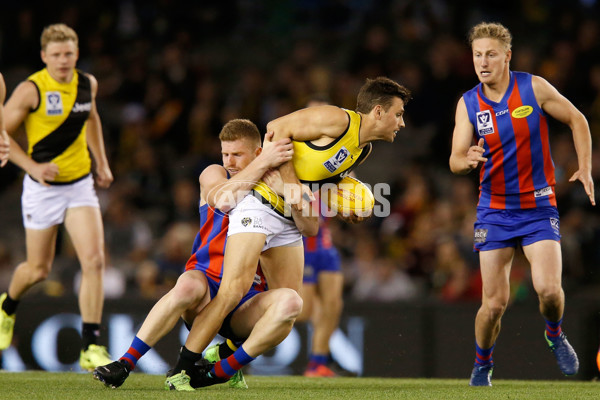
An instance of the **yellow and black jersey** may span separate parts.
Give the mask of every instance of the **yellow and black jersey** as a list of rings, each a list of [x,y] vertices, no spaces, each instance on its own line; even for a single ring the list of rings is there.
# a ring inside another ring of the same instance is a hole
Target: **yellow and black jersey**
[[[293,142],[294,150],[293,163],[297,177],[302,183],[313,184],[336,183],[348,174],[368,156],[371,150],[371,142],[361,149],[359,135],[362,117],[356,112],[344,109],[350,119],[345,132],[329,144],[322,146],[317,146],[310,141],[302,142]]]
[[[361,116],[356,112],[344,109],[349,119],[348,125],[344,133],[327,145],[318,146],[309,141],[304,142],[298,141],[293,141],[294,153],[292,161],[297,176],[302,183],[308,184],[314,191],[315,185],[319,186],[326,183],[332,183],[337,184],[342,178],[346,176],[370,154],[372,147],[370,142],[361,149],[359,135],[361,123]],[[254,187],[254,193],[258,195],[259,199],[279,213],[283,214],[286,206],[282,198],[273,192],[265,183],[261,181]]]
[[[80,71],[76,70],[70,83],[61,83],[52,78],[46,68],[30,76],[28,80],[34,83],[38,91],[39,99],[38,107],[30,112],[25,120],[25,125],[28,141],[28,154],[35,162],[52,162],[58,165],[59,173],[54,181],[47,183],[62,184],[76,181],[88,175],[91,169],[91,159],[87,146],[86,133],[86,122],[92,108],[92,96],[90,79]]]

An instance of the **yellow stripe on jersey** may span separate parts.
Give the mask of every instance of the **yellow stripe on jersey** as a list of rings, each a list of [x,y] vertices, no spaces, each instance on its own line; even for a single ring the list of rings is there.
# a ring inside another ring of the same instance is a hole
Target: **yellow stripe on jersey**
[[[76,70],[70,83],[60,83],[53,79],[45,68],[31,75],[28,79],[36,85],[39,95],[39,106],[25,118],[25,125],[28,141],[28,153],[36,162],[52,162],[58,165],[59,173],[54,182],[59,183],[66,183],[75,181],[90,173],[91,167],[91,160],[87,146],[86,135],[86,123],[92,106],[91,97],[91,86],[89,78]]]

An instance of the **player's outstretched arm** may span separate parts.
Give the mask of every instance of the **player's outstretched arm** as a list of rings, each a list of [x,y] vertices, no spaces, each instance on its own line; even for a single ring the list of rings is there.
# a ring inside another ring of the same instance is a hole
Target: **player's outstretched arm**
[[[573,174],[569,180],[571,182],[578,180],[582,183],[592,205],[595,205],[594,183],[591,174],[592,165],[591,161],[592,141],[589,125],[584,115],[565,97],[559,93],[557,89],[544,79],[538,76],[533,76],[532,81],[532,86],[539,105],[545,112],[557,120],[569,126],[572,132],[576,152],[578,159],[578,170]]]

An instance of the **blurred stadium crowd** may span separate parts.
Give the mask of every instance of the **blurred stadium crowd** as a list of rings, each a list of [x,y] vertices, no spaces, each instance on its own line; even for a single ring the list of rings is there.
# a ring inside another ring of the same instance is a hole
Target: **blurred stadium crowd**
[[[317,94],[327,96],[333,104],[353,109],[357,92],[366,77],[389,76],[413,90],[413,98],[406,108],[406,126],[393,144],[377,143],[369,160],[356,170],[359,178],[368,183],[389,182],[390,215],[351,226],[331,220],[336,244],[342,253],[347,300],[392,301],[431,298],[446,302],[481,300],[478,261],[472,250],[472,230],[477,194],[477,175],[454,177],[448,167],[455,106],[461,94],[477,84],[466,36],[470,27],[481,20],[504,23],[514,34],[512,68],[543,75],[578,107],[589,119],[594,141],[594,179],[600,184],[600,6],[594,0],[574,2],[530,0],[495,2],[424,0],[249,0],[181,2],[173,0],[87,1],[84,6],[77,2],[13,2],[4,4],[0,19],[0,66],[10,93],[17,83],[41,67],[39,37],[45,24],[65,22],[78,32],[80,40],[79,68],[95,75],[99,82],[98,105],[115,182],[108,191],[99,191],[103,210],[109,266],[105,283],[108,298],[134,294],[157,299],[174,284],[188,257],[198,225],[198,174],[209,164],[220,163],[219,130],[230,118],[251,118],[263,132],[267,121],[305,106],[308,99]],[[562,225],[565,289],[569,295],[597,290],[600,283],[600,220],[580,185],[567,182],[578,165],[569,129],[554,122],[551,126],[553,157],[556,165],[558,202]],[[0,290],[6,288],[13,268],[24,258],[24,234],[20,215],[21,172],[12,165],[0,170]],[[51,296],[67,295],[76,291],[79,267],[66,235],[62,234],[52,276],[36,290]],[[512,274],[515,301],[533,297],[527,263],[522,258],[514,264]]]

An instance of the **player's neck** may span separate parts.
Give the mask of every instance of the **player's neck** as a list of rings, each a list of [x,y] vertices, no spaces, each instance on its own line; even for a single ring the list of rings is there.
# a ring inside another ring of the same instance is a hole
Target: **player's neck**
[[[510,82],[510,74],[508,70],[502,76],[500,80],[496,82],[482,83],[483,94],[490,100],[496,102],[500,102],[504,96],[509,86]]]

